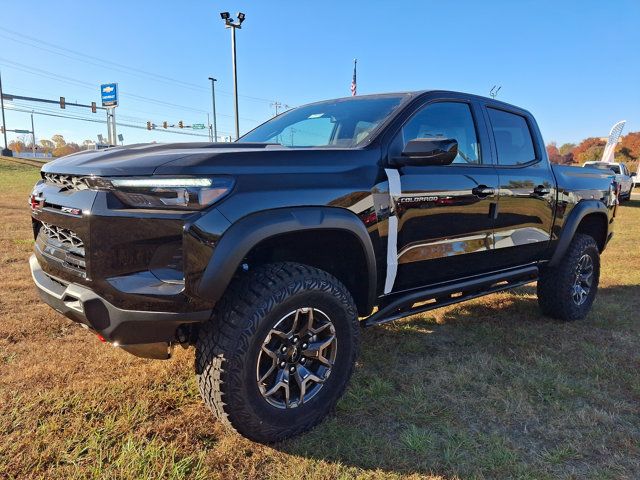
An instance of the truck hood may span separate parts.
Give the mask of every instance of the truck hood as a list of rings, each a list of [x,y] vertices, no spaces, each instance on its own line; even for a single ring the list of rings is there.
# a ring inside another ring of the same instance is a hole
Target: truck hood
[[[156,172],[163,166],[185,158],[197,158],[201,160],[224,155],[234,155],[253,151],[259,152],[269,149],[282,149],[286,148],[274,144],[258,143],[175,143],[171,144],[142,144],[123,147],[114,147],[102,150],[85,151],[63,157],[45,164],[42,169],[43,172],[77,175],[114,176],[127,176],[150,175]],[[178,163],[184,169],[186,165]],[[170,171],[166,173],[177,173]],[[189,164],[194,162],[184,162]]]

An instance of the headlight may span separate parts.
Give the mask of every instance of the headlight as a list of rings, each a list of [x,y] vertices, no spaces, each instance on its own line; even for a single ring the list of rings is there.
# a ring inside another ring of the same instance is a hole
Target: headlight
[[[227,177],[205,178],[200,177],[194,178],[144,177],[110,178],[110,179],[95,177],[88,180],[92,188],[112,191],[117,198],[127,205],[138,208],[151,208],[197,210],[205,208],[224,197],[231,189],[233,185],[233,180]]]

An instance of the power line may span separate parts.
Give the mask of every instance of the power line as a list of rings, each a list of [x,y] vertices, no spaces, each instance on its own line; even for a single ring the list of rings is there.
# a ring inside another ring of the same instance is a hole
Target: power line
[[[134,72],[157,81],[179,85],[183,88],[188,88],[201,91],[209,91],[206,87],[159,74],[140,69],[90,55],[47,42],[25,34],[21,32],[16,32],[4,27],[0,27],[3,31],[19,38],[13,38],[10,36],[0,34],[2,37],[14,42],[23,44],[68,58],[97,66],[103,66],[107,65],[112,69],[131,75]],[[273,103],[273,99],[264,98],[247,95],[239,94],[240,97],[251,100],[269,103]],[[23,38],[29,39],[32,42],[50,47],[61,51],[70,53],[80,58],[75,58],[60,52],[24,41]],[[232,96],[234,93],[219,89],[218,91],[225,95]]]
[[[95,91],[96,87],[94,84],[53,73],[53,72],[30,66],[1,57],[0,58],[0,63],[10,68],[14,68],[18,70],[47,78],[51,78],[59,81]],[[121,96],[140,100],[146,103],[151,103],[181,110],[190,110],[204,115],[209,111],[165,101],[130,93],[122,92]],[[261,123],[263,121],[245,117],[241,117],[242,120],[257,123]],[[218,113],[219,116],[234,118],[232,115]]]

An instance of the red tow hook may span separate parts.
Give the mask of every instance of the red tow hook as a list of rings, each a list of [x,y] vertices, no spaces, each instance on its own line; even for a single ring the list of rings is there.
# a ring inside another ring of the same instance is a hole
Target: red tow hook
[[[106,339],[101,335],[100,334],[96,334],[99,340],[103,343],[107,343]]]

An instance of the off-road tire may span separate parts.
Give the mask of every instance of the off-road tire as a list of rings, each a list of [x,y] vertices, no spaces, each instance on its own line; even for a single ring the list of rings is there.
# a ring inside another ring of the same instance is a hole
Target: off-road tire
[[[204,401],[222,423],[249,439],[264,443],[276,442],[297,435],[314,427],[331,411],[343,393],[353,370],[359,347],[359,325],[354,300],[344,285],[327,272],[302,264],[283,262],[259,266],[233,280],[222,299],[217,305],[211,320],[202,326],[198,335],[195,367],[199,389]],[[337,352],[331,373],[318,393],[307,402],[294,408],[280,409],[270,405],[260,392],[256,379],[256,362],[264,340],[273,326],[289,311],[306,307],[319,308],[329,316],[334,326],[337,340]]]
[[[597,293],[600,270],[600,260],[598,247],[594,239],[588,235],[577,232],[560,263],[553,267],[546,266],[541,270],[537,285],[537,293],[539,306],[544,314],[555,319],[563,321],[573,321],[583,319],[589,311]],[[572,290],[576,277],[579,261],[585,254],[590,256],[593,262],[593,281],[585,301],[579,306],[572,297]]]

